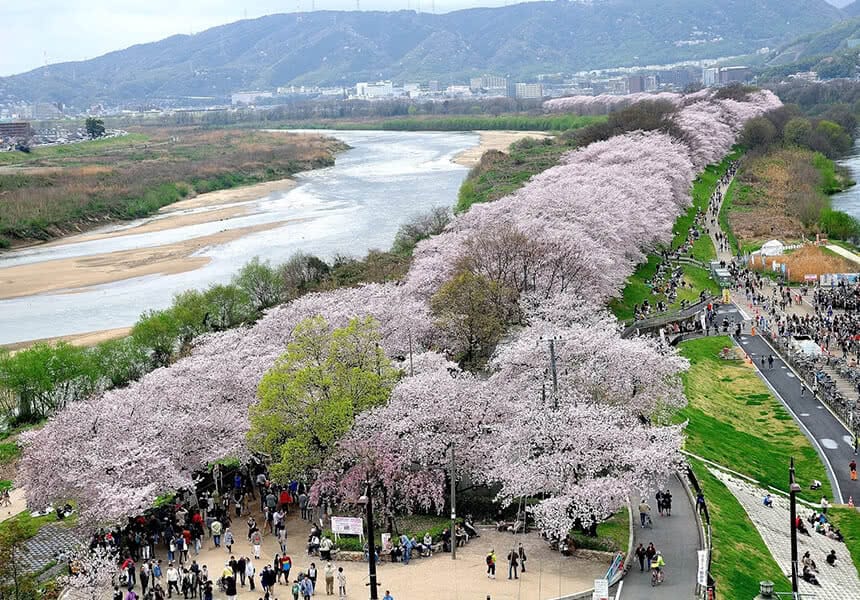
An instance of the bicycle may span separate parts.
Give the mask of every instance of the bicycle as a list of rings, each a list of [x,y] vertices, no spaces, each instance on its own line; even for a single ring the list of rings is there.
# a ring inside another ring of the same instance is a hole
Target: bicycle
[[[664,574],[661,568],[652,568],[651,579],[651,586],[653,587],[659,585],[663,582],[664,578]]]

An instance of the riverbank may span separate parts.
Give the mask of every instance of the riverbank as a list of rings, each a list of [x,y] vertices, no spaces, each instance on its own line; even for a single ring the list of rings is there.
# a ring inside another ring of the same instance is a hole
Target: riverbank
[[[0,209],[0,247],[21,247],[80,233],[114,223],[149,217],[164,207],[211,191],[237,188],[248,184],[286,179],[297,173],[333,165],[335,154],[346,148],[340,141],[318,135],[265,131],[207,130],[181,127],[168,129],[146,129],[107,145],[97,140],[76,145],[74,151],[62,152],[53,148],[35,151],[23,158],[16,154],[17,163],[0,171],[0,189],[6,189]]]
[[[471,168],[477,165],[486,151],[492,150],[506,152],[510,145],[525,138],[545,139],[553,136],[545,132],[533,131],[476,131],[480,137],[479,145],[461,152],[453,159],[455,163]]]

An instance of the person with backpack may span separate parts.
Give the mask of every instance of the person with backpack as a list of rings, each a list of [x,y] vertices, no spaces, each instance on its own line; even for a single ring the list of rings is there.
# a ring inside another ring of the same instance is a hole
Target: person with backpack
[[[496,560],[496,556],[492,548],[485,558],[487,566],[487,578],[495,579]]]
[[[302,592],[302,586],[298,580],[293,583],[291,590],[293,596],[293,600],[299,600],[299,597]]]

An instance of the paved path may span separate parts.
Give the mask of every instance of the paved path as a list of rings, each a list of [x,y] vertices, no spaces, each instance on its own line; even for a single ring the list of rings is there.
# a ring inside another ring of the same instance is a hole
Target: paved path
[[[828,244],[826,247],[827,249],[848,259],[856,263],[860,263],[860,258],[857,254],[846,249],[840,246],[833,244]]]
[[[43,526],[37,534],[26,542],[25,551],[22,561],[28,570],[32,572],[39,571],[52,562],[56,561],[58,554],[65,553],[73,549],[82,542],[72,529],[60,524],[48,524]]]
[[[656,509],[656,501],[653,495],[647,500],[652,508],[653,529],[641,529],[637,507],[640,501],[638,497],[632,498],[634,517],[634,549],[641,542],[646,548],[649,542],[653,542],[656,548],[662,552],[666,563],[664,583],[653,589],[650,584],[650,572],[647,567],[644,573],[639,571],[638,562],[634,560],[634,566],[625,578],[622,590],[622,600],[692,600],[695,596],[697,561],[696,551],[700,548],[699,527],[687,494],[677,477],[671,477],[667,485],[673,497],[671,517],[660,517]]]
[[[799,591],[818,600],[842,600],[850,598],[860,598],[860,579],[852,562],[846,545],[811,531],[810,535],[798,535],[798,558],[808,551],[819,570],[818,578],[821,585],[815,586],[804,581],[799,581]],[[790,535],[789,499],[773,494],[773,508],[765,507],[762,502],[765,490],[715,469],[710,468],[711,472],[725,484],[743,507],[758,530],[770,552],[783,572],[791,573]],[[831,567],[824,560],[831,549],[836,551],[838,559],[836,565]],[[798,514],[805,519],[811,511],[800,507]]]
[[[850,480],[848,464],[855,456],[852,437],[839,420],[834,417],[821,402],[814,397],[808,387],[801,396],[801,384],[798,377],[782,360],[762,336],[741,335],[740,344],[751,358],[765,380],[791,412],[822,456],[827,467],[834,493],[834,500],[839,503],[846,503],[851,495],[855,500],[860,500],[860,482]],[[774,355],[773,369],[761,368],[760,357]],[[810,482],[798,482],[806,488]]]

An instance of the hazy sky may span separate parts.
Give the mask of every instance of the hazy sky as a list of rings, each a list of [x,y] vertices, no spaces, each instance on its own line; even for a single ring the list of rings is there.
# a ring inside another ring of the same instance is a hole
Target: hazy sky
[[[283,12],[310,11],[312,2],[316,10],[354,10],[357,0],[0,0],[0,23],[4,24],[0,38],[0,76],[23,72],[50,63],[88,59],[138,43],[155,41],[176,33],[198,32],[213,26],[238,20]],[[393,10],[411,8],[429,12],[433,1],[437,13],[474,6],[495,6],[507,4],[506,0],[358,0],[362,10]]]

